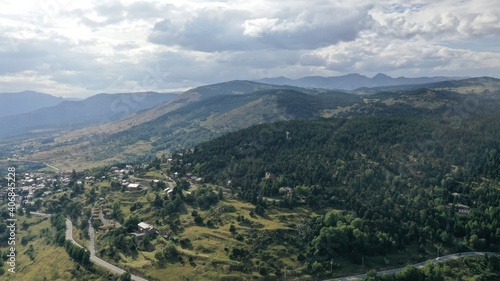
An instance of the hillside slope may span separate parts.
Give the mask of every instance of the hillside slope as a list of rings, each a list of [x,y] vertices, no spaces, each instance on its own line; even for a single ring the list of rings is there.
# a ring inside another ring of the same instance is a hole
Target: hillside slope
[[[32,112],[10,116],[0,117],[0,124],[1,128],[0,137],[4,137],[31,132],[37,130],[47,131],[76,128],[92,124],[103,124],[122,119],[134,112],[150,108],[176,97],[178,95],[172,94],[164,94],[150,92],[146,93],[114,94],[100,94],[93,96],[81,101],[64,101],[54,106],[42,108]],[[29,101],[30,104],[35,101]]]
[[[205,86],[185,92],[174,99],[149,110],[135,113],[120,121],[75,131],[56,138],[54,143],[40,147],[40,151],[30,155],[34,159],[40,159],[61,163],[61,157],[69,159],[63,161],[68,165],[81,164],[100,165],[117,161],[128,161],[142,157],[152,157],[161,151],[182,147],[191,146],[227,132],[262,123],[301,118],[318,118],[324,115],[323,111],[345,107],[363,101],[359,96],[343,92],[318,89],[312,90],[286,86],[282,87],[246,81],[232,81],[227,83]]]
[[[480,78],[469,81],[469,84],[447,89],[431,87],[408,91],[384,92],[368,96],[361,96],[344,92],[320,89],[306,89],[287,86],[283,87],[246,81],[235,81],[202,87],[188,91],[172,100],[149,110],[136,113],[120,121],[97,127],[76,131],[57,137],[53,146],[42,146],[39,153],[31,154],[32,158],[57,162],[59,157],[73,153],[70,165],[84,163],[95,165],[117,161],[134,161],[142,157],[154,157],[173,149],[190,147],[225,133],[258,124],[283,120],[302,119],[314,119],[328,117],[381,116],[401,116],[427,118],[432,117],[444,117],[459,123],[463,119],[497,111],[500,106],[500,95],[493,91],[466,91],[472,82],[477,89],[483,89],[487,87],[500,89],[499,79],[489,79]]]
[[[354,263],[359,263],[364,256],[383,255],[403,251],[412,246],[424,252],[427,243],[453,249],[500,250],[500,227],[497,218],[500,213],[500,151],[500,112],[464,119],[457,127],[444,118],[375,117],[365,116],[346,119],[298,120],[258,125],[217,138],[175,155],[170,172],[182,175],[191,173],[207,182],[227,187],[241,199],[256,204],[256,210],[275,206],[293,208],[307,206],[313,210],[334,209],[323,216],[312,218],[308,227],[297,228],[297,239],[304,248],[303,261],[306,272],[317,271],[328,268],[330,259],[348,258]],[[316,269],[310,265],[316,262],[322,264]]]

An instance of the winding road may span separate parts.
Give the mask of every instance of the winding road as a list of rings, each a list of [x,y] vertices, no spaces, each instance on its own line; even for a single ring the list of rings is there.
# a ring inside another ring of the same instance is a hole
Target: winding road
[[[468,257],[490,255],[500,255],[500,253],[492,252],[462,252],[439,257],[434,259],[415,264],[412,265],[417,268],[423,268],[427,262],[441,263],[446,261]],[[90,242],[88,248],[91,254],[90,259],[93,263],[109,270],[120,275],[126,271],[99,258],[95,255],[94,242],[94,231],[91,225],[89,227]],[[77,246],[84,248],[83,246],[79,244],[73,239],[72,230],[73,226],[71,220],[66,219],[66,239],[70,241]],[[331,281],[335,280],[342,281],[348,281],[361,280],[367,277],[367,274],[359,274],[361,275],[356,275],[338,278],[322,280],[325,281]],[[377,272],[377,275],[382,275],[386,274],[390,275],[395,274],[405,269],[404,267]],[[135,281],[147,281],[149,280],[131,274],[131,279]],[[30,213],[34,215],[45,216],[51,216],[47,214],[35,212]]]
[[[490,252],[465,252],[461,253],[457,253],[439,257],[438,258],[419,263],[413,265],[414,267],[419,268],[423,268],[427,262],[432,261],[430,262],[439,263],[451,260],[467,257],[477,256],[492,255],[500,255],[500,253]],[[324,281],[331,281],[335,280],[342,281],[347,281],[360,280],[367,277],[367,274],[362,274],[360,275],[350,276],[346,277],[338,278],[323,280]],[[390,275],[395,274],[403,270],[404,270],[405,267],[394,269],[382,271],[377,272],[377,275],[383,275],[385,274]]]
[[[120,275],[126,271],[103,260],[99,258],[95,255],[95,251],[93,245],[93,243],[90,243],[89,248],[90,254],[90,260],[95,264],[111,271]],[[66,239],[71,241],[74,244],[80,247],[84,248],[84,247],[77,243],[73,238],[72,234],[72,230],[73,226],[71,220],[67,219],[66,220]],[[135,281],[147,281],[149,280],[139,277],[140,276],[131,275],[131,279]],[[93,235],[90,237],[93,238]]]
[[[94,240],[94,230],[90,224],[89,227],[90,241],[88,249],[90,253],[90,259],[94,264],[107,269],[112,272],[116,273],[120,275],[126,271],[103,260],[99,258],[95,255]],[[65,239],[70,241],[75,245],[81,248],[86,248],[79,244],[73,239],[73,234],[72,232],[73,226],[71,221],[68,217],[66,220],[66,224]],[[138,276],[131,274],[131,279],[135,281],[148,281],[148,280]],[[51,214],[42,213],[38,212],[29,212],[33,215],[50,217]]]

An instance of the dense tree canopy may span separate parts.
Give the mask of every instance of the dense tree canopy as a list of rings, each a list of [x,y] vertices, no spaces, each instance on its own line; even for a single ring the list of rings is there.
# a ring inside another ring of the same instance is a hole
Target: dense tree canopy
[[[500,159],[500,114],[495,114],[461,119],[458,124],[442,118],[363,117],[309,121],[294,121],[260,125],[230,134],[197,146],[174,160],[172,171],[183,173],[191,172],[192,166],[207,181],[231,188],[243,199],[264,207],[263,197],[282,198],[278,203],[289,208],[305,203],[313,208],[333,208],[344,211],[328,213],[313,221],[309,232],[305,234],[304,241],[311,241],[308,245],[308,258],[315,260],[326,260],[337,255],[350,255],[354,258],[360,254],[383,254],[410,245],[430,242],[451,245],[457,240],[461,247],[482,250],[499,250],[500,240],[500,195],[498,182]],[[266,173],[271,173],[276,176],[266,178]]]

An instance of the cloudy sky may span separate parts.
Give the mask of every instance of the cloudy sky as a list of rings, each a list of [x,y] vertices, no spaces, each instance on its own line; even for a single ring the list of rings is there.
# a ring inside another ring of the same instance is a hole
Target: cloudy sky
[[[295,78],[311,75],[334,76],[357,72],[369,76],[382,72],[392,76],[487,76],[500,77],[500,7],[496,1],[486,0],[422,0],[414,1],[398,0],[376,1],[352,0],[298,0],[280,1],[276,0],[164,1],[81,1],[59,0],[36,1],[24,0],[0,0],[0,92],[34,90],[67,97],[83,97],[102,92],[161,91],[181,90],[200,85],[238,79],[255,79],[280,76]]]

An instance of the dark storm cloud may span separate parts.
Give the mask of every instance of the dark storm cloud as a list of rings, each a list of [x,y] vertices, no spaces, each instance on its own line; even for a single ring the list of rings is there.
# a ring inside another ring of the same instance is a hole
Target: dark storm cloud
[[[171,46],[179,46],[193,50],[209,52],[232,50],[250,50],[270,48],[279,49],[312,49],[327,46],[342,41],[349,41],[354,40],[359,32],[371,24],[372,19],[368,16],[369,4],[355,9],[350,9],[336,5],[318,11],[318,7],[299,11],[292,16],[290,11],[273,14],[273,18],[257,18],[250,13],[237,10],[232,10],[212,8],[201,9],[184,22],[168,18],[156,23],[149,37],[150,42]]]

